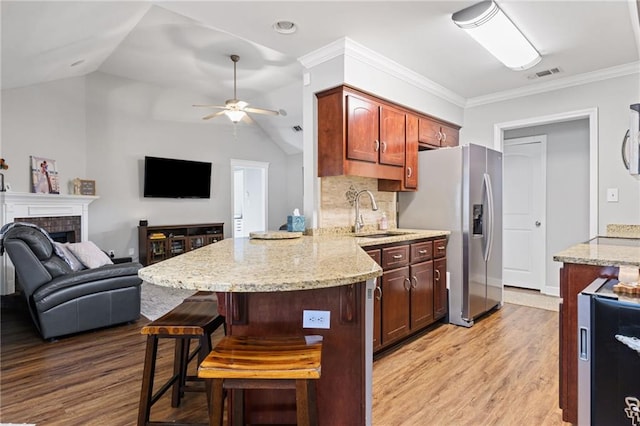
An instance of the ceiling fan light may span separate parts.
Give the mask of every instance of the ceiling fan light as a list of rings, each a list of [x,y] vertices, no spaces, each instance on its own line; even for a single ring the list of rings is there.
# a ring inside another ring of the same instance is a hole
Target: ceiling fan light
[[[228,110],[224,111],[224,113],[233,123],[237,123],[243,119],[244,118],[246,114],[244,111],[238,110]]]
[[[524,70],[532,67],[541,61],[541,56],[510,19],[504,13],[493,0],[486,0],[452,14],[453,21],[506,66],[515,70]]]

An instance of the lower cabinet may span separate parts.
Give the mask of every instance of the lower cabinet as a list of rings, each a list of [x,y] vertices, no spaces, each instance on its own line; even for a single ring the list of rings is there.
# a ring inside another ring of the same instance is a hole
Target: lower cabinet
[[[373,352],[378,352],[427,327],[437,320],[446,316],[447,310],[446,275],[446,259],[443,252],[441,257],[434,260],[434,240],[418,240],[408,243],[397,243],[377,247],[367,248],[367,253],[383,267],[383,275],[377,280],[374,296]],[[446,240],[437,240],[438,246],[446,244]]]

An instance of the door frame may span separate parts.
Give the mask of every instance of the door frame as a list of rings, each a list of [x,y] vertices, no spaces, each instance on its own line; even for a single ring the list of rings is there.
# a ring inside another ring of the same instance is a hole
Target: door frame
[[[504,132],[508,130],[554,123],[578,120],[587,118],[589,123],[589,191],[589,238],[593,238],[597,236],[599,219],[598,214],[598,207],[599,203],[598,196],[598,163],[599,159],[598,152],[598,108],[585,109],[512,121],[494,124],[494,148],[503,153]]]
[[[230,185],[231,189],[230,194],[231,198],[230,203],[230,214],[231,220],[232,238],[236,238],[235,232],[234,219],[235,194],[234,187],[234,171],[239,168],[246,169],[260,169],[262,172],[261,176],[262,178],[262,183],[261,187],[264,197],[264,203],[263,207],[264,211],[264,218],[265,228],[268,228],[268,175],[269,163],[256,161],[246,160],[230,159]]]
[[[534,135],[536,136],[521,137],[503,140],[503,147],[519,145],[539,143],[541,152],[541,165],[542,175],[541,179],[542,193],[542,206],[540,218],[542,223],[541,227],[543,242],[541,249],[542,250],[541,257],[541,268],[538,272],[541,280],[536,289],[547,294],[548,292],[546,281],[547,272],[546,263],[547,240],[546,229],[546,206],[547,202],[546,198],[547,164],[547,135]],[[506,161],[506,152],[502,151],[504,155],[503,165]],[[504,236],[504,224],[505,222],[503,217],[503,238]],[[503,256],[506,251],[503,244]],[[503,193],[503,203],[504,201],[504,191]],[[503,176],[504,178],[504,169]],[[504,218],[504,209],[503,216]],[[504,269],[504,260],[503,267]]]

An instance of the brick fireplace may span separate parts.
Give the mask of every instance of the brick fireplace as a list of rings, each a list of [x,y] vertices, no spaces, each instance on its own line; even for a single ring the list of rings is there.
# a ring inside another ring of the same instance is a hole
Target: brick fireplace
[[[0,192],[0,225],[18,221],[34,223],[49,232],[55,240],[73,242],[88,241],[88,205],[100,197],[94,196],[65,195],[55,194],[42,194],[7,192]],[[15,291],[15,270],[7,255],[1,255],[0,260],[0,295],[10,294]]]

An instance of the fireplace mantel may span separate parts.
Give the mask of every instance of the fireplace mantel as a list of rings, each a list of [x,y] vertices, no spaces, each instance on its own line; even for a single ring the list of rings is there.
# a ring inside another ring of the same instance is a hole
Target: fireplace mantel
[[[100,197],[96,196],[25,193],[15,192],[0,192],[0,227],[19,218],[52,217],[65,216],[81,216],[81,240],[85,242],[88,238],[88,205]],[[9,294],[15,292],[14,268],[6,255],[0,257],[2,268],[0,275],[0,295]]]

